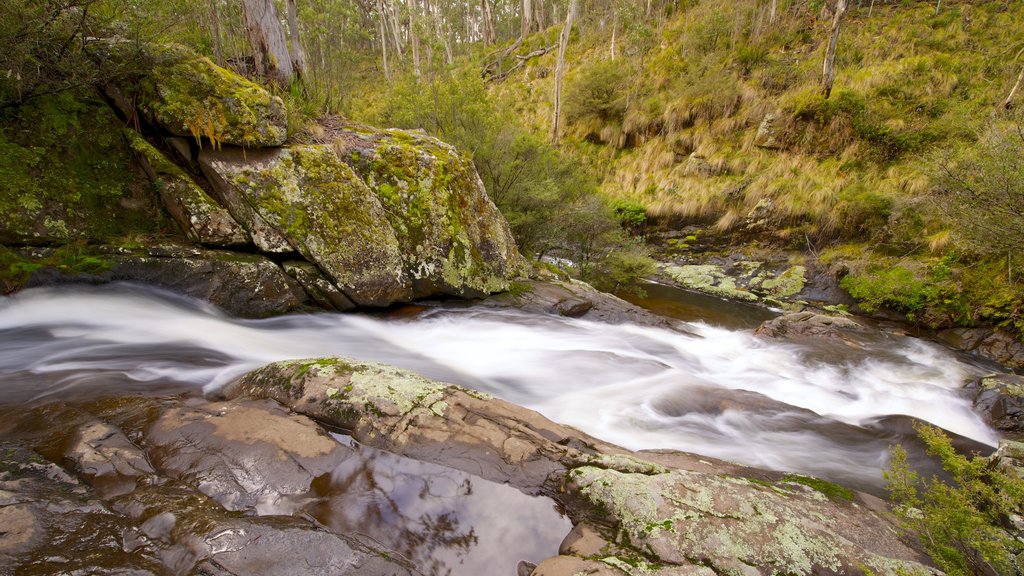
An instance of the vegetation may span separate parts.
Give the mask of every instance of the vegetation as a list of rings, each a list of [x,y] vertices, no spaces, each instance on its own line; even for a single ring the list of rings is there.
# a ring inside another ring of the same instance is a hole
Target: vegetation
[[[939,429],[921,424],[916,430],[927,446],[930,455],[938,457],[951,479],[949,483],[938,478],[924,479],[908,467],[906,451],[898,445],[892,449],[889,470],[885,472],[890,495],[903,527],[920,538],[922,544],[939,567],[951,576],[991,574],[1020,574],[1019,555],[1024,551],[1020,542],[1007,533],[1009,518],[1024,512],[1024,480],[1014,473],[996,467],[986,458],[980,456],[966,457],[955,451],[948,436]]]

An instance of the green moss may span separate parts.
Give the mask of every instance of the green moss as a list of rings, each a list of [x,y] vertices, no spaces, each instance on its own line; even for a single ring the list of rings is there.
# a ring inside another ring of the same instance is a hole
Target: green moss
[[[57,95],[36,98],[21,106],[0,111],[0,239],[31,243],[62,243],[82,239],[105,240],[136,233],[155,233],[167,224],[152,201],[146,184],[142,184],[132,155],[121,134],[121,123],[107,106],[90,95],[68,91]]]
[[[756,301],[758,297],[746,290],[737,288],[734,280],[726,275],[722,267],[715,265],[686,265],[682,266],[671,265],[663,267],[663,271],[685,288],[702,292],[726,298],[751,301]]]
[[[281,100],[261,87],[180,46],[162,45],[150,47],[150,52],[155,64],[148,74],[138,83],[138,107],[147,115],[172,132],[181,135],[191,135],[197,139],[206,138],[216,147],[222,142],[247,147],[273,146],[284,143],[286,136],[284,106]]]
[[[783,478],[783,482],[791,482],[801,484],[812,488],[817,491],[834,500],[845,500],[849,501],[854,499],[854,495],[853,491],[841,486],[827,481],[812,477],[800,475],[788,475]]]
[[[776,297],[782,298],[794,296],[803,290],[806,280],[806,270],[804,266],[797,265],[789,268],[779,275],[773,278],[764,279],[760,287]]]

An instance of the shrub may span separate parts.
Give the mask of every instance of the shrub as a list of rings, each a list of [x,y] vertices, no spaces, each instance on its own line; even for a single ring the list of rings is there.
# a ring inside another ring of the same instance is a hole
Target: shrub
[[[583,68],[575,80],[567,84],[563,105],[565,117],[568,122],[589,124],[593,123],[621,125],[623,120],[626,108],[626,83],[627,79],[625,67],[612,61],[601,61]]]
[[[955,452],[949,437],[937,428],[919,424],[915,428],[928,449],[928,453],[939,458],[943,468],[951,477],[952,483],[947,483],[934,477],[926,481],[908,466],[906,450],[899,446],[892,447],[889,468],[884,474],[892,503],[903,528],[910,533],[919,536],[923,546],[939,567],[950,576],[992,574],[1019,574],[1020,566],[1015,566],[1014,553],[1021,553],[1021,545],[1003,527],[1008,518],[1024,511],[1024,480],[995,466],[986,458],[977,455],[968,458]]]

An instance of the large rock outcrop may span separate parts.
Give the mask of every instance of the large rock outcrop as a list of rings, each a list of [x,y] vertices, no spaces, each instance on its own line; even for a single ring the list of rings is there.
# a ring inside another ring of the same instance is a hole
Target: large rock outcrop
[[[286,146],[284,103],[263,88],[180,46],[144,46],[138,55],[134,44],[111,42],[103,50],[105,58],[149,62],[146,73],[104,88],[107,97],[132,127],[126,130],[110,109],[95,101],[84,106],[70,97],[60,101],[64,108],[25,106],[20,123],[74,125],[71,134],[52,132],[55,158],[44,162],[30,143],[8,141],[8,131],[0,131],[0,148],[11,153],[0,164],[0,172],[12,185],[0,191],[0,212],[8,216],[0,228],[0,242],[49,246],[96,244],[158,247],[185,238],[196,246],[232,249],[245,261],[261,253],[258,288],[271,276],[278,286],[300,287],[315,305],[334,310],[382,306],[433,296],[480,297],[507,289],[511,280],[526,273],[526,263],[517,250],[508,225],[488,197],[470,159],[440,141],[417,132],[377,129],[334,122],[322,143]],[[227,292],[232,296],[210,300],[234,313],[253,316],[293,309],[299,304],[281,300],[264,307],[231,288],[240,268],[220,265],[225,260],[164,255],[158,258],[116,262],[98,275],[34,273],[34,284],[75,279],[141,281],[202,298]],[[10,271],[0,271],[0,286],[6,292],[24,285],[28,271],[52,266],[44,259],[29,262],[0,251]],[[61,172],[58,163],[69,135],[76,155],[90,160],[87,167],[71,161],[71,178],[37,178],[38,170]],[[96,166],[110,167],[118,177],[96,178]],[[59,118],[34,118],[57,110]],[[199,281],[198,270],[210,277]]]
[[[362,128],[343,129],[334,145],[307,145],[252,151],[237,149],[203,150],[198,157],[204,173],[261,250],[268,252],[296,251],[319,268],[354,304],[366,306],[379,306],[435,295],[478,297],[507,288],[511,279],[525,272],[525,263],[516,248],[507,224],[487,195],[470,161],[436,139],[410,132]]]
[[[242,378],[223,391],[228,398],[272,398],[319,421],[348,430],[359,441],[410,457],[439,463],[510,484],[526,492],[548,494],[563,503],[577,527],[590,533],[589,544],[563,543],[563,556],[539,564],[533,575],[571,575],[582,569],[598,569],[597,573],[658,574],[862,574],[865,566],[878,575],[928,570],[919,554],[907,547],[875,498],[855,494],[851,500],[822,493],[806,485],[752,470],[746,478],[741,469],[680,453],[634,454],[556,424],[535,413],[467,389],[433,381],[390,367],[335,358],[274,363]]]

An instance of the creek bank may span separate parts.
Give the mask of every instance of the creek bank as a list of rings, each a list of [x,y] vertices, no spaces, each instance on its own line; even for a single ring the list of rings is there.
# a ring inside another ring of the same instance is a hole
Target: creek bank
[[[845,319],[834,322],[847,322],[851,314],[873,326],[898,333],[912,333],[1000,364],[1012,370],[1024,369],[1024,343],[1004,328],[988,326],[927,329],[895,311],[883,309],[868,311],[858,306],[857,301],[839,285],[849,270],[840,262],[823,262],[816,253],[762,247],[754,244],[734,245],[731,237],[705,234],[703,229],[692,226],[680,229],[652,233],[650,239],[660,263],[656,280],[683,289],[690,290],[725,299],[796,312],[807,308],[821,314]],[[796,327],[804,321],[791,319],[781,321],[797,331],[806,331],[807,327]],[[761,332],[767,335],[781,325],[777,323],[772,327],[767,327]],[[812,323],[822,325],[820,319]]]

